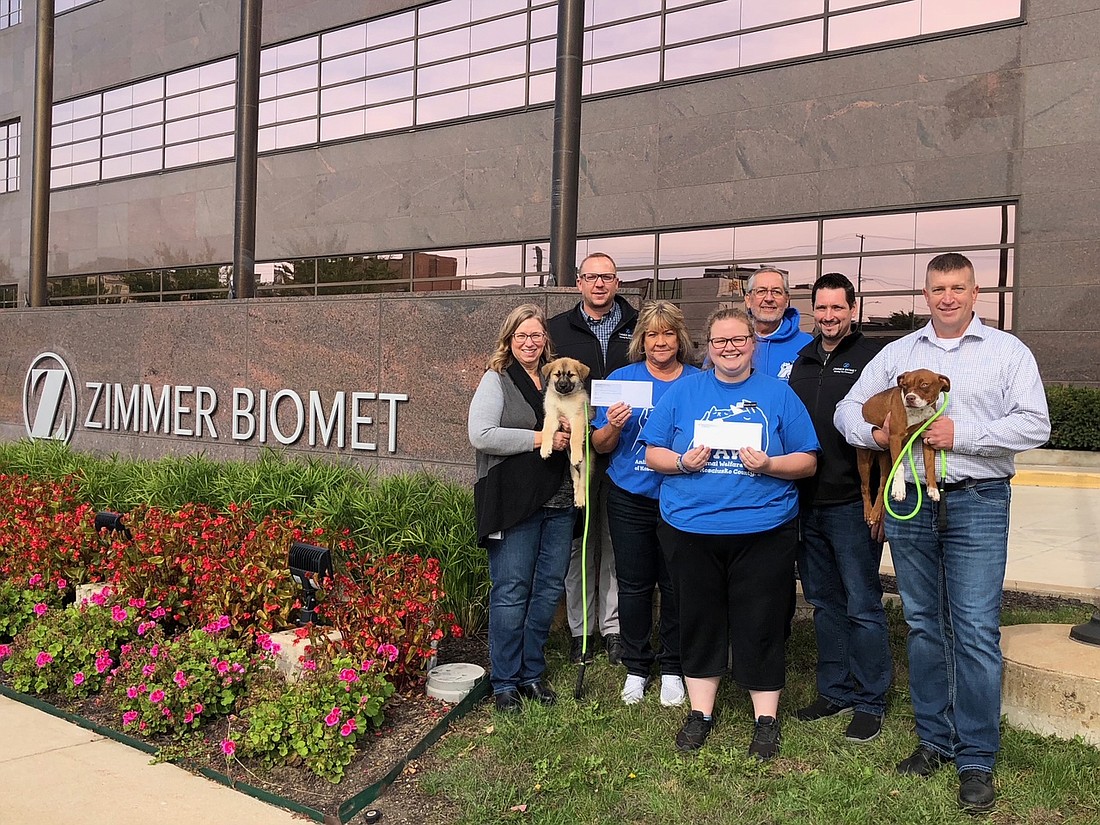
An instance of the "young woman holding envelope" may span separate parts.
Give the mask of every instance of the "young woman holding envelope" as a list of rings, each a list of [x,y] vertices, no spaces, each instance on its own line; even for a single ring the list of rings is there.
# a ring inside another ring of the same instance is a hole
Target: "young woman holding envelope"
[[[794,481],[815,473],[818,441],[806,408],[784,381],[752,371],[754,339],[750,318],[740,309],[721,309],[708,318],[708,359],[713,368],[675,383],[657,403],[641,433],[647,464],[661,475],[659,540],[672,561],[672,575],[680,600],[681,660],[692,710],[675,740],[681,752],[700,749],[714,725],[714,706],[719,680],[727,673],[751,695],[755,724],[749,754],[765,761],[779,754],[778,704],[785,677],[785,635],[798,534],[798,496]]]

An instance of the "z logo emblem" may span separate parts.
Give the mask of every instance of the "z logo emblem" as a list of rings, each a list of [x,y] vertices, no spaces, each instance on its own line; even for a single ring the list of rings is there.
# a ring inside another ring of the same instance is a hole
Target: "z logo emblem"
[[[32,440],[51,439],[68,443],[72,437],[77,413],[75,383],[68,366],[61,357],[51,352],[45,352],[35,358],[26,375],[23,392],[23,413],[27,433]]]

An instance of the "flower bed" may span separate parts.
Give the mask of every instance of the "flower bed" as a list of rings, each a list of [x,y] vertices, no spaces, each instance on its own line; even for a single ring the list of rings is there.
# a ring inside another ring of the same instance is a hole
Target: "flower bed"
[[[160,744],[168,755],[189,754],[209,760],[212,745],[222,765],[247,765],[250,771],[304,770],[330,783],[338,783],[356,756],[375,740],[395,691],[417,688],[437,642],[462,632],[441,606],[444,598],[439,561],[412,553],[368,555],[355,547],[347,531],[309,529],[290,513],[254,513],[251,507],[230,504],[223,510],[194,503],[177,509],[140,506],[125,516],[131,534],[96,532],[94,508],[76,501],[75,482],[0,475],[0,666],[11,688],[99,718],[101,723]],[[297,539],[338,548],[344,563],[328,585],[320,615],[341,634],[335,643],[311,627],[301,629],[303,678],[289,684],[273,667],[271,632],[288,628],[300,605],[286,568],[287,548]],[[74,584],[99,581],[107,587],[88,603],[74,603]],[[212,729],[221,735],[211,744]]]

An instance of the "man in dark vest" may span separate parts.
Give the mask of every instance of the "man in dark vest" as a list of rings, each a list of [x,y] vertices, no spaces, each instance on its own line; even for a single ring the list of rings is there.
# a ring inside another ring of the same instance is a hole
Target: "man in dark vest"
[[[617,294],[619,283],[615,261],[606,253],[594,252],[583,259],[578,270],[577,286],[582,298],[577,306],[550,319],[549,330],[556,355],[574,358],[589,366],[591,380],[602,380],[612,371],[629,363],[628,350],[638,312]],[[606,456],[596,456],[592,462],[589,498],[591,508],[588,553],[587,593],[582,593],[580,541],[575,542],[566,579],[567,614],[572,637],[571,658],[575,663],[581,660],[584,635],[593,637],[598,626],[611,664],[620,664],[622,652],[618,615],[618,591],[613,552],[606,519]],[[584,627],[582,598],[587,601],[588,627]],[[593,646],[590,641],[588,649],[590,659]]]

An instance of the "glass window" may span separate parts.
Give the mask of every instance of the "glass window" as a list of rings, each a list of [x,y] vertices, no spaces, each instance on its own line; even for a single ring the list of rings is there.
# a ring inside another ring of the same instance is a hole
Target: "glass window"
[[[737,68],[740,64],[740,35],[717,40],[709,41],[665,50],[664,78],[667,80],[700,75]]]
[[[428,37],[423,37],[419,39],[417,47],[418,60],[421,64],[430,63],[469,54],[470,50],[470,28],[463,28]]]
[[[767,0],[745,0],[741,14],[741,27],[746,29],[817,15],[821,15],[824,11],[824,0],[784,0],[778,3]]]
[[[534,10],[530,14],[531,39],[556,36],[558,11],[554,5]]]
[[[776,260],[804,255],[812,255],[817,253],[818,221],[813,221],[747,226],[738,226],[735,230],[734,245],[735,259],[739,261],[764,260],[771,262]]]
[[[660,75],[660,52],[649,53],[606,62],[591,64],[588,75],[590,85],[589,92],[595,93],[649,84],[658,82]]]
[[[16,25],[21,22],[22,6],[22,0],[5,0],[5,2],[0,2],[0,29],[2,29]]]
[[[476,21],[508,13],[508,12],[526,9],[528,4],[526,0],[471,0],[471,20]]]
[[[368,50],[366,57],[366,75],[372,75],[383,74],[413,66],[415,50],[413,41],[407,41],[390,46]]]
[[[0,194],[17,191],[20,185],[20,120],[15,120],[7,122],[0,122]]]
[[[660,47],[661,17],[651,17],[605,28],[597,29],[587,33],[585,40],[586,44],[585,55],[586,60],[596,60],[621,54],[656,48]]]
[[[366,76],[366,54],[361,52],[321,63],[321,85],[326,86],[362,78]]]
[[[976,237],[986,238],[985,243],[999,243],[1003,230],[1006,234],[1006,242],[1014,243],[1014,209],[1007,205],[966,209],[942,210],[916,213],[916,247],[936,247],[940,248],[961,247],[973,244]]]
[[[724,33],[737,32],[741,27],[741,0],[724,0],[711,5],[692,8],[667,14],[665,20],[665,44],[671,44],[696,39],[702,36],[713,37]]]
[[[321,112],[325,113],[336,112],[344,110],[364,107],[366,103],[366,92],[367,84],[364,80],[360,82],[322,89],[320,95]]]
[[[371,105],[407,97],[413,97],[413,73],[410,71],[405,73],[380,77],[366,81],[366,102]]]
[[[508,50],[491,52],[486,54],[471,58],[469,62],[469,82],[473,84],[479,84],[506,77],[522,75],[526,72],[526,47],[520,46]],[[516,105],[523,105],[522,102]],[[503,106],[498,108],[507,108]]]
[[[366,133],[366,122],[365,113],[362,109],[324,117],[320,120],[320,138],[322,142],[360,136]]]
[[[471,27],[469,45],[471,52],[476,52],[494,48],[526,42],[527,38],[527,14],[521,14],[484,23]]]
[[[326,58],[362,50],[367,47],[367,23],[347,27],[321,35],[321,57]]]
[[[493,84],[475,85],[469,89],[469,114],[474,115],[520,107],[524,105],[526,86],[525,79],[521,77],[511,80]]]
[[[436,3],[421,7],[417,10],[418,20],[418,31],[421,35],[428,33],[469,23],[471,8],[470,0],[447,0],[446,2]]]
[[[599,25],[631,17],[654,14],[659,14],[661,7],[661,0],[632,0],[628,3],[621,0],[587,0],[585,26]]]
[[[723,228],[661,233],[659,241],[660,249],[660,261],[662,265],[671,263],[718,262],[732,261],[734,253],[734,230],[731,226]]]
[[[427,97],[418,97],[416,120],[418,124],[422,124],[465,117],[469,111],[469,94],[467,90],[463,90]]]
[[[534,73],[543,70],[550,69],[554,69],[556,65],[556,41],[552,40],[546,40],[535,43],[532,43],[529,48],[530,60],[530,71]]]
[[[587,255],[597,252],[602,252],[611,256],[619,270],[635,267],[652,267],[654,263],[656,235],[650,233],[635,235],[587,239],[578,241],[576,255],[576,259],[578,267]]]
[[[383,132],[406,127],[413,125],[413,102],[409,100],[367,109],[366,114],[366,129],[368,133]]]
[[[470,81],[470,61],[468,57],[449,62],[421,68],[417,70],[417,94],[427,94],[455,87],[468,85]]]
[[[823,253],[828,254],[870,252],[903,249],[909,250],[915,248],[915,222],[913,213],[864,216],[825,220],[823,226]]]
[[[413,38],[415,33],[415,11],[406,12],[376,19],[367,22],[367,47],[370,48],[399,40]]]
[[[773,29],[768,29],[747,33],[741,36],[741,65],[745,66],[777,61],[810,54],[821,53],[823,46],[823,20],[815,20],[807,22]]]
[[[555,76],[554,71],[531,76],[528,82],[528,105],[549,102],[555,99]]]
[[[920,33],[920,0],[911,0],[905,3],[879,7],[830,17],[828,49],[834,50],[914,36]]]

